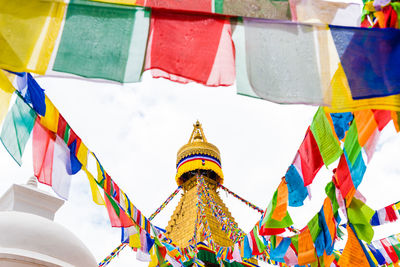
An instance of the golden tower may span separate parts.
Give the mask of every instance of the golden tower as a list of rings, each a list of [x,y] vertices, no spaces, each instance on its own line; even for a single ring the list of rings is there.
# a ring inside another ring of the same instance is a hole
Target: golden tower
[[[182,186],[183,192],[182,196],[166,228],[166,236],[170,238],[173,242],[180,247],[185,247],[189,245],[189,240],[193,238],[196,223],[198,195],[197,194],[197,176],[201,174],[210,194],[218,206],[229,219],[234,222],[233,218],[217,192],[218,183],[223,183],[223,175],[221,167],[220,152],[217,147],[210,143],[208,143],[203,131],[201,124],[197,121],[190,137],[189,142],[180,148],[177,154],[176,168],[177,166],[176,180],[177,184]],[[204,205],[204,212],[210,228],[213,241],[220,246],[232,246],[233,242],[223,230],[221,225],[213,215],[212,209],[208,205]],[[203,242],[204,240],[198,229],[197,242]]]

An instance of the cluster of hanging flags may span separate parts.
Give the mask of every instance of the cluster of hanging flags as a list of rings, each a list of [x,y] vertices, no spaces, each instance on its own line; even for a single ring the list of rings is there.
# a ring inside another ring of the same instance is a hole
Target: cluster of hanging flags
[[[248,234],[244,234],[218,210],[209,196],[199,186],[199,217],[196,225],[204,225],[203,235],[221,263],[257,257],[281,265],[304,265],[311,264],[349,266],[374,266],[382,263],[389,264],[398,262],[399,241],[392,237],[371,243],[374,233],[372,227],[397,220],[398,203],[375,212],[365,204],[365,199],[357,189],[361,182],[382,130],[391,121],[399,132],[400,90],[400,58],[399,3],[387,1],[366,2],[363,10],[362,26],[367,28],[336,26],[341,24],[339,16],[315,24],[307,19],[324,17],[308,0],[292,0],[277,6],[290,9],[293,22],[265,20],[253,17],[278,18],[270,14],[244,14],[230,0],[204,1],[187,1],[187,7],[181,8],[176,1],[139,0],[136,7],[134,0],[104,0],[100,2],[85,0],[71,0],[68,5],[61,1],[29,1],[15,0],[4,6],[2,12],[7,32],[1,32],[0,45],[1,49],[0,67],[8,72],[0,71],[0,122],[4,121],[0,135],[0,139],[11,156],[20,164],[26,143],[32,133],[33,168],[39,182],[49,185],[61,197],[67,200],[72,175],[83,169],[89,179],[94,203],[106,206],[113,227],[122,227],[122,240],[136,251],[138,259],[150,262],[154,266],[166,263],[177,266],[191,259],[199,266],[203,264],[195,256],[197,242],[186,248],[178,248],[138,210],[105,170],[93,152],[89,150],[59,112],[29,72],[44,75],[73,75],[125,82],[139,82],[144,70],[151,70],[153,77],[161,77],[184,83],[193,81],[209,86],[231,85],[236,81],[239,93],[281,103],[299,103],[327,106],[319,108],[293,160],[262,217]],[[310,186],[322,166],[329,166],[336,162],[332,179],[326,186],[326,197],[320,210],[298,234],[286,235],[293,222],[286,208],[302,206],[306,197],[310,195]],[[233,247],[216,247],[203,209],[208,204],[235,241]],[[348,240],[342,253],[334,250],[341,219],[346,219]],[[336,15],[346,11],[347,7],[329,6],[328,9],[336,8]],[[220,16],[212,13],[228,14],[233,16]],[[104,189],[104,199],[98,188]],[[186,11],[200,11],[206,13],[191,13]],[[8,110],[13,95],[15,100]],[[284,16],[279,11],[276,16]]]
[[[242,14],[245,9],[233,0],[195,1],[156,0],[137,1],[121,0],[102,0],[98,2],[87,0],[71,0],[67,5],[61,1],[48,1],[32,0],[28,5],[22,0],[16,0],[2,8],[2,14],[7,17],[3,26],[20,35],[1,33],[0,44],[2,51],[0,67],[11,71],[71,77],[71,74],[94,79],[102,79],[123,82],[139,82],[143,72],[150,69],[153,77],[162,77],[181,83],[196,82],[209,86],[229,86],[236,82],[238,93],[256,97],[279,103],[297,103],[329,106],[334,111],[344,111],[365,108],[400,110],[400,89],[399,85],[400,69],[397,64],[400,60],[399,45],[400,31],[394,28],[398,26],[397,17],[398,3],[394,2],[381,8],[369,5],[364,14],[363,26],[373,26],[373,28],[359,28],[356,18],[361,15],[354,4],[341,5],[327,1],[312,0],[266,1],[265,14]],[[373,12],[372,7],[381,10]],[[280,10],[285,10],[286,18]],[[379,25],[388,27],[382,29]]]
[[[226,221],[226,217],[203,189],[199,194],[205,194],[205,203],[199,206],[203,215],[205,205],[209,205],[236,243],[233,247],[219,247],[213,242],[210,229],[206,225],[204,233],[220,261],[232,261],[250,258],[256,256],[262,257],[267,253],[271,260],[288,264],[307,264],[317,261],[326,263],[336,261],[333,249],[340,220],[338,209],[342,210],[348,221],[348,232],[353,233],[355,238],[371,243],[373,232],[371,224],[375,226],[377,219],[381,225],[385,220],[391,221],[395,218],[389,208],[385,208],[385,217],[382,211],[375,212],[366,205],[363,197],[356,189],[361,182],[366,169],[365,157],[368,162],[371,158],[380,132],[391,120],[399,132],[398,112],[372,109],[343,113],[329,113],[322,107],[317,111],[300,147],[284,178],[278,187],[271,202],[257,225],[247,235],[241,234],[237,226]],[[190,260],[195,254],[195,245],[182,249],[162,241],[167,239],[130,201],[128,197],[111,178],[96,157],[86,146],[65,120],[29,73],[9,73],[1,72],[1,89],[6,98],[1,98],[9,101],[15,86],[17,89],[14,104],[5,116],[0,138],[3,144],[16,161],[20,164],[24,148],[32,131],[34,172],[40,182],[50,185],[57,194],[66,199],[69,191],[70,177],[81,169],[85,171],[90,181],[94,202],[106,205],[112,226],[123,227],[123,238],[132,248],[136,248],[139,259],[160,263],[167,258],[169,263]],[[326,187],[327,197],[321,210],[299,233],[289,237],[281,236],[293,223],[287,210],[287,206],[300,206],[309,193],[308,188],[323,165],[328,166],[338,161],[337,167],[333,171],[333,180]],[[91,161],[97,171],[96,179],[88,169]],[[206,216],[200,216],[199,224],[207,225]],[[346,248],[340,258],[351,262],[352,258],[346,258]],[[98,185],[104,190],[104,200],[99,190]],[[12,85],[8,79],[15,77]]]

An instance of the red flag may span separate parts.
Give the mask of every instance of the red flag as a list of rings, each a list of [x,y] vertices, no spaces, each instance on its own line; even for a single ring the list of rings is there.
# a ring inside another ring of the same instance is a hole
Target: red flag
[[[107,193],[104,193],[104,197],[106,205],[107,210],[109,215],[110,222],[113,227],[129,227],[134,225],[133,221],[132,220],[118,205]]]
[[[156,8],[160,8],[176,10],[194,11],[212,13],[212,6],[213,4],[211,0],[204,0],[200,1],[196,0],[184,0],[186,1],[178,0],[137,0],[136,5],[144,6],[149,7]]]
[[[146,62],[146,69],[150,69],[161,70],[163,74],[157,77],[163,77],[178,81],[183,82],[187,79],[201,83],[206,84],[209,79],[216,57],[223,29],[227,19],[213,17],[206,15],[176,13],[164,10],[161,12],[154,9],[152,12],[150,35],[148,47],[149,50]]]
[[[347,162],[345,155],[346,154],[342,154],[335,174],[337,184],[342,195],[346,200],[346,205],[347,207],[350,203],[356,191],[352,180],[351,175]]]
[[[312,183],[313,180],[317,173],[323,165],[323,160],[321,155],[316,141],[309,127],[307,131],[306,135],[298,151],[301,159],[301,165],[303,176],[304,181],[304,185],[307,186]]]
[[[383,131],[381,130],[389,123],[392,118],[391,115],[391,111],[387,110],[372,110],[374,115],[374,117],[377,123],[379,131]]]
[[[399,259],[393,247],[389,241],[385,238],[383,239],[380,240],[380,241],[383,246],[383,247],[392,261],[393,263],[397,263],[399,260]]]
[[[55,135],[40,124],[40,120],[41,119],[37,118],[33,130],[33,139],[32,144],[33,160],[34,174],[37,178],[39,182],[51,186],[52,184],[53,160],[55,139]]]

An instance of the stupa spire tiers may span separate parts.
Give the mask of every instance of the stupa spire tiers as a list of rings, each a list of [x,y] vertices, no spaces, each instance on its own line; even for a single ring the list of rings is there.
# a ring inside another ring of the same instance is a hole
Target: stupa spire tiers
[[[220,151],[216,146],[208,142],[205,135],[201,124],[198,120],[193,126],[194,128],[187,144],[181,147],[177,154],[177,167],[176,182],[183,187],[183,194],[166,228],[166,235],[176,244],[180,247],[185,247],[189,245],[189,241],[193,238],[198,210],[197,206],[198,202],[198,177],[201,176],[204,180],[208,193],[218,208],[225,214],[229,221],[234,222],[233,218],[217,192],[218,184],[223,182],[223,175],[221,165]],[[203,208],[214,242],[220,246],[232,246],[233,242],[228,235],[222,228],[221,224],[214,215],[212,210],[207,204]],[[197,227],[198,231],[197,236],[199,242],[203,242],[204,238],[199,231],[204,227]],[[206,200],[203,195],[204,201],[206,204]]]
[[[193,126],[194,128],[189,139],[188,143],[180,148],[177,154],[176,169],[177,167],[176,178],[177,185],[183,185],[189,178],[193,176],[195,170],[199,170],[208,171],[208,177],[214,180],[218,183],[223,183],[223,173],[221,167],[221,159],[219,150],[214,144],[208,143],[201,124],[198,120]]]

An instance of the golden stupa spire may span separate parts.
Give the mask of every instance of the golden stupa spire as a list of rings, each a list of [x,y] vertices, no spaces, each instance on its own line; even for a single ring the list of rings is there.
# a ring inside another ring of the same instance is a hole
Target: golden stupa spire
[[[216,182],[223,184],[223,175],[221,167],[221,163],[220,152],[218,148],[214,145],[208,142],[205,136],[201,123],[198,120],[193,126],[194,128],[189,139],[188,143],[180,148],[177,154],[176,168],[177,168],[176,179],[177,185],[182,185],[186,179],[187,174],[193,171],[198,170],[206,170],[213,171],[216,175]]]

